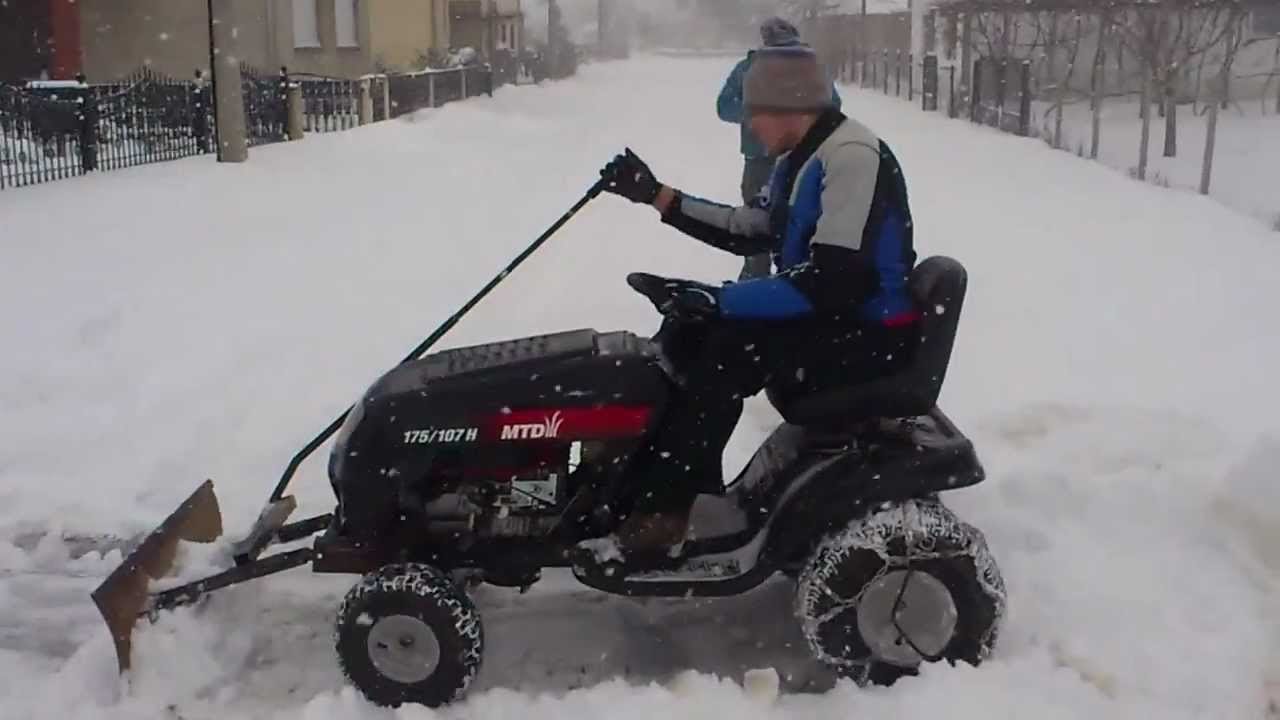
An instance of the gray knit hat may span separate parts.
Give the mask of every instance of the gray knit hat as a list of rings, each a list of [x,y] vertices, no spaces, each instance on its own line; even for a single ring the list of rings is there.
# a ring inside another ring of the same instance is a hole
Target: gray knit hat
[[[832,87],[812,48],[806,45],[791,45],[778,47],[765,47],[757,49],[744,79],[744,106],[749,111],[769,110],[787,112],[810,112],[824,110],[832,105]]]
[[[786,46],[795,45],[800,43],[799,31],[792,23],[783,18],[774,16],[764,21],[759,28],[762,41],[765,46]]]

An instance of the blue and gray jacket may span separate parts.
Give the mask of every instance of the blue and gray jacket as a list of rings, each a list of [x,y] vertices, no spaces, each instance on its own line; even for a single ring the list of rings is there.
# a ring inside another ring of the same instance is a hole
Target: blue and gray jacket
[[[755,51],[749,51],[746,57],[737,63],[728,76],[717,98],[717,115],[722,121],[738,124],[740,128],[740,150],[745,159],[758,159],[768,157],[767,151],[750,130],[745,118],[743,82],[745,74],[751,64]],[[842,101],[839,94],[833,84],[832,91],[833,108],[840,110]]]
[[[915,262],[912,222],[904,179],[898,162],[888,146],[863,125],[833,109],[823,113],[795,149],[779,157],[768,186],[748,206],[733,207],[679,193],[663,217],[664,223],[713,246],[744,257],[770,251],[778,272],[771,277],[728,284],[720,290],[720,311],[725,318],[780,319],[808,316],[854,319],[863,323],[888,326],[912,324],[918,317],[905,284]]]

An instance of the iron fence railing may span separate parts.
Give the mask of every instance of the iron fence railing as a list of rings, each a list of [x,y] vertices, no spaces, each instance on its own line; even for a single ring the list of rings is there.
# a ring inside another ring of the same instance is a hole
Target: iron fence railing
[[[0,188],[25,186],[79,175],[94,170],[108,170],[176,159],[211,151],[212,115],[208,88],[203,83],[176,80],[145,68],[121,81],[91,85],[81,81],[37,82],[24,85],[0,85]]]
[[[390,114],[393,118],[425,108],[439,107],[448,103],[484,94],[493,94],[493,69],[487,65],[475,65],[456,68],[387,75],[391,107]]]
[[[282,68],[278,74],[266,73],[243,63],[240,70],[246,132],[249,146],[257,146],[288,140],[288,95],[289,77],[286,69]]]
[[[341,131],[358,126],[360,122],[361,81],[306,74],[294,74],[289,75],[290,81],[300,87],[303,106],[303,130],[311,133]],[[376,119],[380,103],[380,94],[374,94],[374,82],[370,80],[373,113]]]
[[[82,75],[73,81],[40,81],[0,86],[0,190],[78,176],[96,170],[110,170],[215,152],[216,118],[212,88],[197,71],[193,80],[177,80],[145,67],[121,80],[89,84]],[[398,74],[377,74],[351,79],[289,73],[283,66],[278,73],[265,72],[246,64],[240,64],[240,87],[248,145],[256,146],[288,140],[291,135],[291,92],[300,95],[302,108],[292,107],[295,122],[300,109],[301,126],[293,125],[293,134],[348,130],[366,122],[375,122],[493,92],[502,85],[531,83],[572,74],[572,68],[555,70],[547,56],[530,51],[518,54],[499,50],[490,63]]]

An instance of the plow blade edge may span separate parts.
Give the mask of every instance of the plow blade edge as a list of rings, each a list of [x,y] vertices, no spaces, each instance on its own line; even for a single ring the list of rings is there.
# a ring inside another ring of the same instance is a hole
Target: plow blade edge
[[[139,617],[150,608],[150,583],[164,576],[172,569],[180,541],[207,543],[216,541],[222,534],[222,520],[212,481],[206,480],[106,578],[91,594],[111,633],[115,647],[120,672],[125,672],[130,666],[132,632]]]

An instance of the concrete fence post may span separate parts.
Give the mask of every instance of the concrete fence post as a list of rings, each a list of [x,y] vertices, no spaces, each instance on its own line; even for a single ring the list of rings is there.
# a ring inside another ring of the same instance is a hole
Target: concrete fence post
[[[305,111],[301,85],[297,83],[291,83],[287,89],[288,121],[288,136],[290,141],[300,140],[304,138]]]
[[[217,12],[212,20],[211,37],[213,59],[211,63],[215,70],[215,89],[214,106],[219,146],[217,155],[219,162],[240,163],[248,160],[248,144],[244,100],[242,91],[240,66],[233,53],[222,51],[227,48],[235,47],[235,16],[226,3],[216,3]]]
[[[373,122],[373,99],[370,84],[370,79],[366,78],[360,81],[359,90],[359,98],[358,121],[361,126],[369,124]]]

